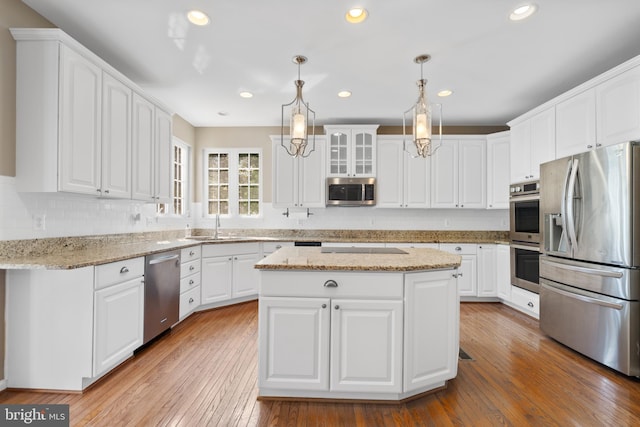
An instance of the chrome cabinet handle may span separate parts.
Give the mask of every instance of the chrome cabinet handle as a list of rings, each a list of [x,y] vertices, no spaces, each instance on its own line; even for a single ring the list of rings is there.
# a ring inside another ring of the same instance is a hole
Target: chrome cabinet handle
[[[189,303],[193,303],[194,301],[194,300],[192,296],[189,300]]]
[[[338,287],[338,285],[336,281],[332,280],[328,280],[324,283],[324,287]]]
[[[324,309],[328,306],[326,304],[322,304],[321,308],[322,307]]]
[[[455,247],[455,251],[461,251],[461,247],[457,246],[459,247]]]
[[[534,306],[534,305],[530,300],[527,305],[531,308],[535,307]]]
[[[189,268],[190,271],[191,269],[191,271],[195,269],[195,268],[192,264]]]
[[[278,249],[282,248],[282,245],[276,245],[276,249]]]
[[[335,308],[337,310],[341,307],[339,305],[335,305],[334,309]]]
[[[189,282],[190,285],[194,284],[194,280],[192,278]]]
[[[189,255],[191,256],[195,255],[195,252],[194,251],[190,251]]]
[[[459,275],[455,273],[451,275],[453,276],[451,277],[458,278]]]
[[[125,266],[123,266],[120,271],[121,274],[124,274],[129,272],[129,269]]]

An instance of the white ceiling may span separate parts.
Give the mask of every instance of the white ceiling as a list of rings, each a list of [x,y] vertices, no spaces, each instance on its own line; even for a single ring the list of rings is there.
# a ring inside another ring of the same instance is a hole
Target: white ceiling
[[[420,68],[412,59],[426,52],[433,58],[423,66],[430,102],[442,102],[444,125],[504,125],[507,121],[622,62],[640,54],[640,0],[535,0],[539,10],[528,21],[509,22],[508,13],[523,0],[316,0],[23,0],[25,3],[93,51],[194,126],[280,126],[281,105],[294,99],[297,69],[291,58],[298,54],[309,57],[301,69],[301,79],[305,81],[304,98],[316,112],[316,124],[339,123],[377,123],[385,125],[401,125],[402,114],[416,101]],[[344,18],[348,6],[366,6],[370,18],[360,25],[348,24]],[[193,7],[207,12],[213,21],[206,27],[195,27],[186,21],[186,12]],[[436,98],[435,93],[446,87],[455,92],[447,99]],[[353,96],[345,100],[337,97],[338,90],[352,90]],[[243,99],[238,95],[243,89],[255,93],[253,99]]]

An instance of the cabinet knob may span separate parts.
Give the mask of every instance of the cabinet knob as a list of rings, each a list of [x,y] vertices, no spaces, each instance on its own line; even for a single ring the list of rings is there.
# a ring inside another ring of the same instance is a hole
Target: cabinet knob
[[[461,273],[458,273],[458,277],[463,277],[463,273],[459,272]]]
[[[231,261],[232,259],[232,257],[229,257],[228,260]]]
[[[324,283],[324,287],[338,287],[338,285],[336,281],[332,280],[328,280]]]
[[[339,305],[335,305],[334,309],[335,308],[337,310],[341,307]]]
[[[192,278],[189,282],[190,285],[193,285],[194,283],[193,279]]]
[[[195,252],[194,251],[190,251],[189,255],[191,256],[195,255]]]
[[[535,307],[534,306],[534,305],[531,301],[526,304],[531,308]]]
[[[455,247],[455,251],[461,251],[461,247]]]
[[[463,206],[465,205],[460,205],[461,208],[465,207]]]
[[[104,193],[109,194],[109,190],[105,190]]]
[[[589,149],[593,148],[593,145],[589,144],[590,145],[587,145],[588,150]]]
[[[129,269],[125,266],[123,266],[120,271],[121,274],[124,274],[129,272]]]
[[[601,143],[597,143],[596,146],[596,147],[600,147],[603,145]]]
[[[195,268],[192,264],[189,268],[190,271],[191,269],[191,271],[195,269]]]
[[[282,248],[282,245],[276,245],[276,249],[278,249]]]
[[[452,277],[457,278],[458,278],[458,274],[454,273],[453,272]]]
[[[194,301],[194,300],[192,296],[189,300],[189,303],[193,303]]]
[[[324,309],[328,306],[326,304],[322,304],[321,308],[322,307]]]
[[[234,260],[238,260],[238,257],[234,257]]]

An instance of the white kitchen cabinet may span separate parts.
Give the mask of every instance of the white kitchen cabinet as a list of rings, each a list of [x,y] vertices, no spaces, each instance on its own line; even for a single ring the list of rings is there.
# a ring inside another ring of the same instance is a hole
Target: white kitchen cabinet
[[[636,66],[596,86],[596,96],[597,142],[604,146],[622,142],[640,139],[640,66]]]
[[[403,392],[410,392],[441,381],[457,376],[457,363],[455,363],[459,350],[459,332],[458,328],[459,306],[456,282],[451,270],[442,271],[411,273],[405,275],[404,365]],[[428,325],[438,325],[438,328],[429,328]]]
[[[325,195],[326,150],[324,137],[316,137],[316,149],[307,157],[291,157],[280,144],[280,136],[272,136],[273,170],[273,206],[277,208],[299,207],[308,208],[324,208],[326,204]],[[289,143],[287,138],[285,144]]]
[[[195,246],[181,249],[180,292],[179,319],[182,320],[190,314],[200,305],[201,291],[201,246]]]
[[[428,208],[430,204],[430,160],[420,157],[413,158],[404,148],[404,142],[401,137],[393,137],[377,136],[377,157],[378,161],[377,170],[376,206],[380,208]]]
[[[157,203],[164,203],[169,202],[171,194],[171,116],[157,107],[150,101],[137,93],[133,94],[133,170],[132,195],[133,199]]]
[[[486,207],[486,140],[477,138],[451,137],[456,139],[443,139],[442,143],[431,158],[431,208],[459,208],[482,209]]]
[[[284,247],[287,247],[294,246],[295,243],[291,241],[285,241],[281,242],[280,241],[276,242],[263,242],[262,245],[262,253],[263,257],[265,257],[280,249]]]
[[[376,131],[379,125],[346,125],[340,126],[326,125],[324,127],[327,140],[327,176],[334,177],[376,177]]]
[[[505,244],[498,244],[496,251],[496,260],[497,294],[499,298],[509,301],[511,298],[511,288],[510,265],[510,246]]]
[[[259,271],[254,268],[255,263],[261,259],[260,243],[234,243],[232,244],[224,244],[204,245],[202,249],[202,261],[201,304],[206,305],[210,304],[223,305],[255,298],[258,292],[260,280]]]
[[[556,157],[560,158],[589,150],[600,145],[596,139],[596,93],[595,88],[591,88],[568,99],[557,104],[555,108],[556,110]]]
[[[512,286],[511,293],[511,299],[507,304],[535,318],[539,318],[539,295],[516,286]]]
[[[477,297],[495,297],[498,295],[497,270],[497,244],[478,244],[477,247],[478,273],[478,282]]]
[[[139,172],[133,158],[146,159],[163,179],[153,191],[154,200],[145,195],[141,200],[168,201],[170,197],[170,161],[171,116],[166,113],[158,124],[158,130],[153,138],[159,138],[167,141],[162,153],[143,152],[142,157],[135,154],[135,120],[132,95],[136,85],[59,29],[41,29],[15,28],[10,30],[17,42],[16,123],[16,185],[19,192],[68,192],[110,198],[131,198],[135,177],[147,175],[149,167]],[[160,110],[157,103],[152,103],[154,110]],[[154,162],[163,162],[159,168]]]
[[[555,159],[556,151],[556,122],[555,107],[550,107],[527,119],[511,125],[510,140],[510,167],[511,183],[527,181],[539,179],[539,164]]]
[[[466,243],[448,243],[439,245],[439,249],[443,251],[462,256],[461,264],[457,271],[458,279],[458,290],[460,297],[476,297],[478,292],[477,263],[477,245]]]
[[[101,196],[106,197],[131,198],[132,148],[131,144],[132,138],[132,102],[133,92],[131,88],[106,72],[103,72],[102,117],[102,146],[101,157],[102,161],[101,186]]]
[[[509,209],[510,159],[510,135],[509,131],[492,134],[487,136],[487,209]]]

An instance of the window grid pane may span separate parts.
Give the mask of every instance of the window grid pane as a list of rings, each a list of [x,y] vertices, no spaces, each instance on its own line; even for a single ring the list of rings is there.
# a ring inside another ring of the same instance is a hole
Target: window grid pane
[[[214,215],[218,214],[225,215],[229,213],[229,165],[227,153],[210,153],[208,159],[208,198],[207,202],[209,215]]]
[[[238,158],[238,214],[248,216],[255,216],[260,214],[259,202],[260,186],[260,171],[259,167],[260,161],[258,153],[239,153]]]

